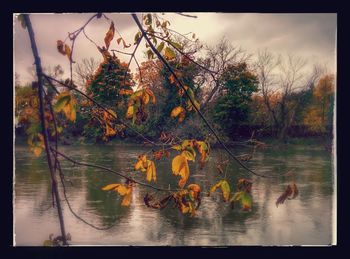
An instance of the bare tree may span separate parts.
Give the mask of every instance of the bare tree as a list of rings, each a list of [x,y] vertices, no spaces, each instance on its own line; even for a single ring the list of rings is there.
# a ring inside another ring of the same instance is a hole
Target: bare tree
[[[99,62],[97,61],[92,57],[88,58],[83,58],[82,61],[77,63],[74,68],[74,75],[76,82],[80,87],[85,86],[88,80],[91,80],[94,73],[98,67],[99,66]]]
[[[204,63],[206,67],[213,71],[217,72],[216,74],[210,73],[204,70],[202,76],[207,83],[206,86],[207,89],[204,95],[202,106],[203,108],[212,101],[217,94],[220,90],[221,86],[220,79],[226,68],[230,63],[234,65],[248,60],[250,56],[243,49],[232,46],[224,36],[215,47],[206,47],[207,52],[206,57],[202,62]]]
[[[287,132],[294,120],[296,110],[300,104],[301,96],[301,92],[313,87],[314,83],[321,74],[321,69],[315,65],[313,70],[308,76],[304,72],[306,61],[303,59],[290,55],[284,57],[273,54],[266,50],[263,51],[258,51],[258,58],[255,67],[259,80],[261,93],[267,110],[271,117],[272,123],[280,140],[285,141],[287,136]]]

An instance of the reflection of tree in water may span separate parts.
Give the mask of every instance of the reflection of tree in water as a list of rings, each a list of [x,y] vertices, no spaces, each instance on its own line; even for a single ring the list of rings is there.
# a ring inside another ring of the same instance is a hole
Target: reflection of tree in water
[[[87,187],[86,198],[86,202],[87,210],[92,211],[101,219],[104,226],[107,226],[112,224],[124,217],[127,217],[127,214],[129,214],[130,208],[121,206],[122,197],[115,192],[106,192],[100,189],[109,183],[114,182],[123,182],[125,179],[119,179],[115,176],[109,176],[99,173],[94,170],[88,169],[86,175],[85,174]]]

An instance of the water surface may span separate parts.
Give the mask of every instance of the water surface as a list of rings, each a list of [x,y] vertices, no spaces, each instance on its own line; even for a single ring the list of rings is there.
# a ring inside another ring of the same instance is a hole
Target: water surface
[[[228,204],[222,202],[219,194],[212,197],[203,196],[202,204],[194,218],[182,214],[175,208],[169,206],[163,210],[155,210],[146,207],[143,202],[144,193],[152,191],[141,186],[134,188],[131,207],[121,207],[121,198],[116,193],[101,191],[102,187],[110,183],[117,183],[123,181],[118,177],[98,169],[76,166],[70,162],[62,161],[66,180],[67,194],[73,208],[81,217],[98,226],[106,226],[115,225],[111,229],[104,231],[96,230],[84,224],[72,215],[63,200],[64,216],[67,230],[72,236],[71,245],[140,245],[144,246],[155,245],[190,246],[273,245],[329,245],[332,241],[332,218],[333,180],[331,154],[321,146],[290,145],[284,148],[275,147],[257,151],[248,166],[264,174],[281,174],[291,168],[295,168],[294,178],[286,177],[271,179],[252,177],[232,161],[227,168],[227,174],[232,190],[237,179],[243,177],[253,179],[253,208],[251,212],[242,212],[238,207],[232,210]],[[59,234],[59,226],[56,209],[51,208],[51,193],[49,173],[44,156],[37,158],[30,153],[27,146],[17,145],[15,153],[15,241],[18,246],[40,246],[50,233]],[[138,155],[150,149],[133,146],[108,146],[96,145],[94,146],[64,146],[59,150],[74,159],[89,163],[100,164],[118,171],[131,171]],[[210,186],[222,178],[215,167],[215,162],[223,155],[222,159],[227,159],[223,150],[213,150],[205,168],[201,171],[195,163],[190,162],[191,176],[188,183],[198,183],[206,193]],[[171,160],[162,160],[156,163],[158,178],[157,185],[167,188],[169,185],[175,188],[179,179],[171,174]],[[299,196],[294,200],[288,200],[277,208],[274,202],[293,179],[299,188]],[[141,173],[129,173],[136,179],[145,181],[145,175]],[[250,152],[244,148],[234,148],[237,154]],[[177,154],[174,150],[172,157]]]

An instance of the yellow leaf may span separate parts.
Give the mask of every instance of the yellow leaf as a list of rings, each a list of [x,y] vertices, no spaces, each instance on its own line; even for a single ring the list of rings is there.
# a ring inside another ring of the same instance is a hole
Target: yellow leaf
[[[119,184],[110,184],[102,188],[102,190],[111,190],[116,188],[121,185]]]
[[[218,188],[222,188],[221,189],[223,196],[224,201],[228,201],[230,193],[230,187],[227,181],[225,180],[220,180],[218,183],[211,187],[210,191],[210,195],[211,194],[217,190]]]
[[[130,106],[128,106],[127,113],[126,112],[126,117],[127,119],[131,119],[133,117],[134,111],[134,106],[132,105]]]
[[[131,189],[130,192],[124,196],[124,197],[121,204],[123,206],[129,206],[131,201],[132,195]]]
[[[121,184],[115,188],[115,191],[121,195],[122,196],[126,195],[129,191],[129,187],[128,187],[124,185]]]
[[[180,145],[175,145],[170,148],[180,151],[181,149],[182,151],[182,146]]]
[[[195,157],[193,153],[189,151],[185,150],[183,152],[182,150],[182,155],[183,155],[185,156],[187,160],[194,161],[195,161]]]
[[[102,188],[102,190],[112,190],[116,191],[119,195],[124,196],[124,197],[121,204],[123,206],[129,206],[130,204],[132,192],[132,187],[131,185],[119,184],[110,184]]]
[[[65,45],[65,52],[70,62],[74,62],[72,60],[72,53],[70,48],[66,43]]]
[[[183,107],[179,106],[175,107],[171,112],[171,117],[174,118],[178,116],[179,116],[179,117],[178,121],[181,122],[184,120],[185,116],[185,111]]]
[[[174,175],[180,175],[181,177],[181,178],[178,184],[182,188],[186,183],[189,177],[190,172],[189,169],[188,163],[186,157],[182,154],[177,156],[172,160],[172,171]]]
[[[110,42],[111,42],[114,36],[115,30],[113,21],[112,21],[109,29],[105,36],[104,40],[106,47],[107,51],[109,47],[110,46]]]
[[[146,155],[140,155],[138,158],[138,160],[134,167],[136,171],[137,170],[141,170],[142,172],[146,172],[147,166],[148,166],[147,161]]]
[[[105,135],[108,137],[112,136],[111,137],[116,135],[116,133],[115,129],[111,127],[107,124],[106,125],[106,131]]]
[[[166,46],[164,54],[166,59],[169,60],[171,60],[175,58],[176,56],[174,52],[171,48],[167,47]]]
[[[156,169],[155,165],[153,161],[147,160],[147,174],[146,179],[149,183],[153,178],[154,183],[156,180]]]

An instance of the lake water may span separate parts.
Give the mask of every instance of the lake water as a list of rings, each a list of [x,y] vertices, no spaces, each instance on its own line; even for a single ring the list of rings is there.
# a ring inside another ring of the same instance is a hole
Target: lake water
[[[153,192],[139,185],[134,188],[130,207],[121,207],[121,197],[113,192],[101,191],[102,187],[110,183],[117,183],[123,181],[118,177],[98,169],[76,166],[69,162],[61,160],[66,179],[72,181],[66,183],[68,197],[74,210],[84,219],[100,227],[115,224],[111,229],[103,231],[94,229],[80,221],[71,214],[64,200],[62,200],[66,229],[72,236],[71,245],[83,245],[198,246],[269,245],[327,245],[332,242],[333,202],[333,176],[332,155],[321,146],[305,145],[290,145],[283,148],[273,147],[257,151],[248,166],[263,174],[281,174],[295,167],[294,178],[282,177],[275,179],[261,178],[249,175],[233,161],[227,166],[227,174],[232,190],[238,178],[249,178],[253,180],[252,196],[253,200],[252,212],[242,212],[237,205],[232,211],[229,204],[222,202],[219,193],[211,197],[203,195],[201,205],[196,216],[192,218],[182,214],[171,205],[162,210],[151,209],[144,205],[143,198],[146,192]],[[15,152],[15,212],[14,216],[15,228],[15,242],[17,246],[40,246],[51,233],[60,234],[56,208],[52,208],[49,172],[44,155],[39,158],[30,153],[27,146],[17,145]],[[150,149],[129,145],[125,146],[93,145],[95,146],[60,146],[60,151],[77,160],[102,165],[117,171],[121,170],[128,171],[132,170],[139,154],[146,152]],[[197,163],[189,162],[191,175],[187,183],[198,183],[204,192],[208,192],[210,186],[222,178],[215,166],[215,162],[222,154],[224,161],[227,157],[223,151],[218,149],[211,152],[210,159],[203,170],[199,170]],[[171,174],[171,159],[163,159],[156,162],[158,181],[157,186],[175,188],[179,179]],[[299,188],[299,196],[294,200],[288,200],[277,208],[274,202],[293,179]],[[140,172],[128,173],[136,179],[145,181],[145,175]],[[245,148],[233,148],[235,154],[240,154],[250,152]],[[175,156],[177,151],[173,151],[171,157]]]

